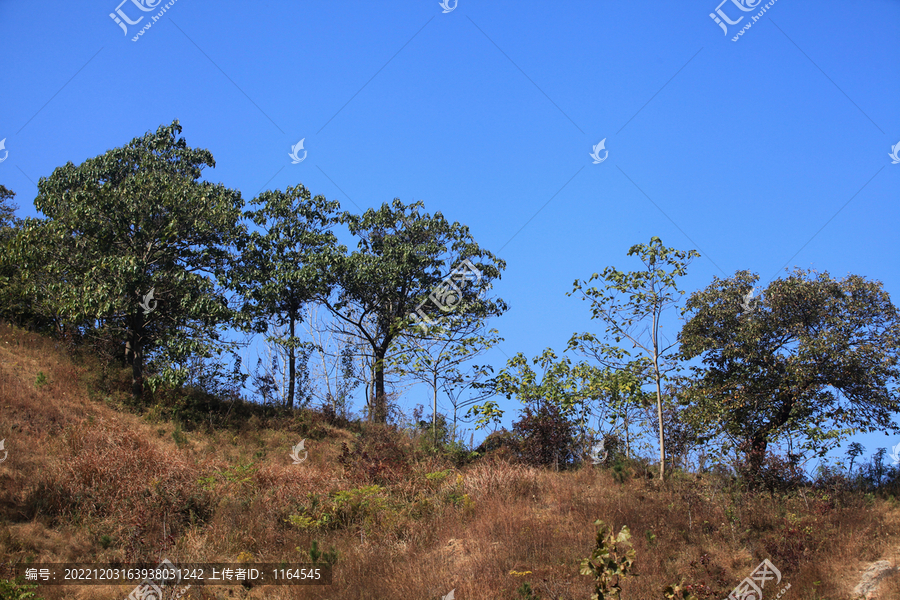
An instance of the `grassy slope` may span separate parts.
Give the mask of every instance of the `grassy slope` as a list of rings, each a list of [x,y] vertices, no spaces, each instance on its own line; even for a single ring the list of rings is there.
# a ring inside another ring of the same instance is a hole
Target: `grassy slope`
[[[0,466],[0,563],[149,561],[233,562],[238,560],[303,562],[313,539],[340,552],[332,587],[192,588],[187,598],[436,599],[454,589],[457,600],[519,598],[515,591],[526,580],[541,598],[588,599],[592,589],[590,579],[578,574],[580,562],[593,550],[595,519],[632,529],[638,577],[623,582],[623,599],[660,599],[663,586],[680,581],[708,586],[710,598],[721,599],[764,558],[769,558],[791,584],[787,599],[847,598],[864,563],[883,558],[900,560],[900,511],[893,502],[811,491],[786,498],[740,494],[724,481],[680,473],[662,490],[634,468],[630,479],[618,484],[607,469],[588,468],[559,473],[482,459],[460,468],[417,450],[418,440],[376,427],[334,426],[310,410],[282,417],[243,405],[177,432],[163,407],[137,414],[122,408],[128,384],[125,373],[107,373],[90,357],[73,361],[51,340],[0,325],[0,440],[5,438],[8,457]],[[125,598],[133,587],[45,587],[37,591],[42,598]],[[294,466],[288,451],[304,437],[309,459]],[[900,576],[883,585],[883,598],[900,597]],[[353,451],[340,461],[343,442]],[[48,383],[35,385],[40,371]]]

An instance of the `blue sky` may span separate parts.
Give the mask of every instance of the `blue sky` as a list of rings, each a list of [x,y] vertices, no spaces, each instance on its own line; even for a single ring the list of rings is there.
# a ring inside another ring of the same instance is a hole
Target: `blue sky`
[[[802,3],[776,0],[736,42],[731,39],[766,3],[742,0],[756,9],[743,12],[730,0],[718,6],[731,21],[727,36],[711,17],[717,0],[664,3],[460,1],[446,14],[436,0],[381,2],[211,2],[176,0],[136,42],[131,39],[167,3],[142,0],[156,9],[142,13],[139,0],[40,4],[0,2],[0,33],[8,52],[0,76],[0,136],[9,154],[0,165],[0,182],[16,192],[20,217],[34,216],[35,182],[69,160],[76,164],[179,118],[188,145],[211,149],[218,166],[204,177],[240,190],[247,201],[263,190],[302,184],[356,212],[399,198],[468,225],[476,240],[509,263],[495,290],[512,308],[493,324],[507,341],[486,360],[499,368],[518,351],[533,357],[549,346],[561,352],[574,331],[602,332],[582,301],[565,296],[574,282],[611,265],[630,271],[641,264],[625,255],[629,247],[658,235],[666,245],[701,252],[680,286],[689,293],[743,268],[759,273],[763,285],[796,266],[881,281],[897,304],[900,286],[895,247],[900,169],[887,155],[900,140],[900,67],[896,55],[900,3],[892,1]],[[880,434],[858,437],[870,452],[900,441]],[[293,165],[287,153],[302,137],[308,158]],[[604,137],[608,159],[595,165],[588,153]],[[118,8],[133,22],[126,35],[109,15]],[[403,405],[428,404],[425,390],[410,392]],[[508,426],[518,410],[518,402],[502,400]]]

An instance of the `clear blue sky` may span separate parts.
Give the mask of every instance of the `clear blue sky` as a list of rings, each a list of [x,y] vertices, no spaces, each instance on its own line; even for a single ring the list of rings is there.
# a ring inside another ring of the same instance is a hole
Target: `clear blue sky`
[[[204,177],[239,189],[248,201],[261,190],[301,184],[357,212],[397,197],[468,225],[477,241],[507,261],[509,267],[495,290],[512,308],[494,324],[507,341],[487,358],[497,368],[519,350],[531,358],[549,345],[561,353],[573,331],[602,331],[583,302],[565,295],[575,281],[611,265],[631,270],[640,264],[624,255],[629,247],[658,235],[667,246],[701,251],[681,288],[691,292],[743,268],[759,273],[762,285],[795,266],[879,280],[900,304],[900,276],[896,249],[900,168],[887,155],[900,140],[900,1],[875,0],[863,3],[776,1],[735,43],[731,37],[763,8],[744,13],[730,0],[720,7],[729,20],[745,17],[726,34],[710,17],[717,0],[693,0],[677,3],[460,1],[446,14],[436,0],[381,2],[258,2],[178,0],[135,42],[131,39],[166,3],[142,13],[132,0],[32,3],[0,0],[0,37],[7,52],[0,76],[0,136],[9,154],[0,165],[0,182],[16,192],[20,217],[33,216],[37,180],[68,161],[79,163],[178,118],[189,146],[211,149],[218,166]],[[880,434],[860,437],[868,452],[900,441]],[[307,159],[291,165],[289,149],[303,137]],[[588,153],[604,137],[608,160],[595,165]],[[132,21],[127,36],[109,15],[118,8]],[[411,393],[404,406],[427,401],[425,391]],[[519,403],[503,400],[509,426]]]

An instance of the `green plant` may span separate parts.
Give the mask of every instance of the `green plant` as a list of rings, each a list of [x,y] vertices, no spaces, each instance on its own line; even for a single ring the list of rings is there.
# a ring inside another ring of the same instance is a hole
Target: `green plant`
[[[617,536],[603,521],[598,519],[594,524],[597,528],[596,546],[590,557],[583,559],[581,563],[581,574],[593,576],[595,580],[595,591],[591,596],[591,600],[619,599],[621,591],[620,582],[628,576],[634,576],[632,570],[635,557],[635,552],[630,541],[631,534],[627,526],[623,526]]]
[[[449,469],[445,470],[431,473],[427,473],[425,476],[427,480],[431,482],[440,483],[450,474],[451,470]]]
[[[612,465],[612,474],[614,479],[617,483],[622,484],[626,481],[631,473],[630,472],[622,461],[618,461]]]
[[[36,596],[32,590],[37,589],[37,586],[24,583],[22,578],[20,577],[14,580],[0,579],[0,600],[42,600]]]
[[[657,537],[652,531],[648,529],[645,533],[645,536],[647,540],[648,544],[648,546],[653,547],[655,546]]]
[[[530,584],[527,582],[523,582],[521,586],[516,590],[522,600],[540,600],[540,596],[536,595],[531,588]]]
[[[39,388],[44,386],[49,382],[46,376],[42,370],[37,375],[35,382],[35,386]]]
[[[330,550],[326,552],[323,552],[318,549],[318,542],[314,539],[311,544],[311,547],[308,553],[312,562],[317,565],[321,564],[325,564],[331,567],[337,562],[340,553],[332,546]],[[299,546],[297,551],[300,551]]]
[[[187,442],[187,438],[182,431],[181,422],[177,421],[175,425],[175,428],[172,434],[172,437],[178,447],[183,445]]]
[[[102,535],[99,539],[100,546],[104,549],[108,549],[113,542],[113,538],[108,535]]]

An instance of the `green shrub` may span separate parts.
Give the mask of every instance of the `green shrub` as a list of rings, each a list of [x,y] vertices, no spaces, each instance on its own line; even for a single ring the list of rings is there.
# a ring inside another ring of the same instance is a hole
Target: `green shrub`
[[[14,580],[0,579],[0,600],[42,600],[36,596],[32,590],[37,589],[37,586],[24,583],[23,577],[19,577]]]

